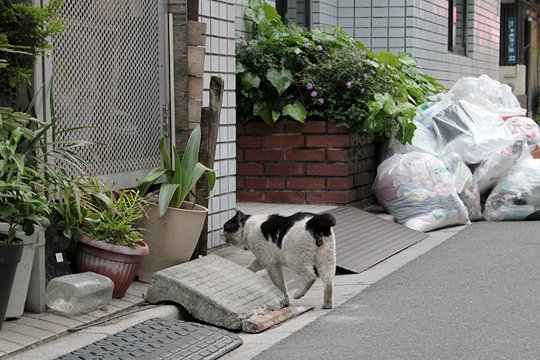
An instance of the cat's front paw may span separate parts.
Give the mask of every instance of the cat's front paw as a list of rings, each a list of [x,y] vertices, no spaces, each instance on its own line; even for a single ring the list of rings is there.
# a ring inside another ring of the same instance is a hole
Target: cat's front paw
[[[294,294],[293,298],[294,296],[294,299],[298,299],[302,298],[305,294],[306,293],[300,290],[299,290]]]

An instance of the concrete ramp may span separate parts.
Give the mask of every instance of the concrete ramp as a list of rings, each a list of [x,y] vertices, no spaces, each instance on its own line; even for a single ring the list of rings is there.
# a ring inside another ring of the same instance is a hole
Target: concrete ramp
[[[265,314],[272,311],[280,309],[287,305],[286,298],[278,288],[274,286],[269,279],[259,276],[254,273],[235,263],[215,255],[210,255],[156,272],[153,276],[154,284],[147,292],[147,299],[151,304],[166,301],[174,302],[182,306],[195,318],[213,325],[232,330],[240,330],[244,320]]]

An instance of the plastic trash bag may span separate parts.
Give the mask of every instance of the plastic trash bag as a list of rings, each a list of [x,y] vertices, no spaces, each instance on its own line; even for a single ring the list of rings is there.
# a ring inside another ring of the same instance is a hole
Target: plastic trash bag
[[[490,112],[476,105],[463,100],[460,100],[455,102],[441,111],[433,115],[432,121],[433,125],[433,130],[440,142],[444,145],[456,139],[465,135],[473,139],[491,133],[504,124],[501,117],[494,112]]]
[[[484,219],[490,221],[513,220],[525,220],[530,216],[540,209],[540,159],[528,158],[530,159],[518,160],[514,166],[493,189],[486,201],[483,214]]]
[[[523,115],[527,112],[521,106],[517,98],[512,92],[510,86],[501,83],[484,74],[479,77],[466,77],[460,78],[448,92],[454,101],[464,100],[482,107],[487,110],[498,114],[502,116]]]
[[[465,224],[469,222],[467,210],[458,195],[454,186],[453,176],[443,161],[434,155],[420,152],[413,152],[405,154],[396,154],[385,160],[378,166],[376,178],[373,185],[373,191],[379,202],[398,222],[410,228],[421,231],[427,231],[458,224]]]
[[[540,128],[537,123],[533,120],[527,117],[520,116],[518,117],[511,117],[506,119],[503,127],[507,128],[510,133],[516,135],[521,135],[524,137],[528,144],[534,144],[540,142]]]
[[[522,140],[518,140],[501,147],[486,154],[485,159],[474,171],[474,177],[478,185],[479,191],[483,194],[490,191],[514,165],[518,159],[525,157],[530,157],[526,143]]]
[[[478,184],[468,166],[460,159],[459,155],[453,153],[446,157],[445,161],[450,172],[452,174],[454,186],[458,195],[467,209],[469,219],[472,221],[477,221],[482,219],[481,202],[480,192]]]
[[[393,137],[389,141],[389,156],[395,154],[406,154],[414,151],[430,153],[436,155],[440,153],[440,147],[436,135],[424,125],[421,123],[414,121],[415,126],[417,127],[414,133],[411,144],[402,144]]]

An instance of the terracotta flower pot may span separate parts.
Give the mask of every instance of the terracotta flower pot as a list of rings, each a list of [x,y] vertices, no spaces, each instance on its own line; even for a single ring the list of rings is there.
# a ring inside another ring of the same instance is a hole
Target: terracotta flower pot
[[[122,298],[132,282],[138,269],[139,262],[142,257],[149,254],[149,249],[145,242],[141,241],[134,247],[115,245],[95,240],[83,234],[79,240],[77,255],[77,271],[82,272],[91,271],[108,277],[113,281],[114,285],[113,298]]]

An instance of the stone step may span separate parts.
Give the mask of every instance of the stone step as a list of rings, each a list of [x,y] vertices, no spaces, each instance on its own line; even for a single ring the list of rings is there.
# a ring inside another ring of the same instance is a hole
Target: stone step
[[[280,309],[287,305],[287,301],[283,293],[267,278],[260,276],[233,262],[211,254],[204,257],[156,272],[153,276],[154,283],[147,293],[147,300],[151,303],[156,303],[168,301],[176,303],[185,308],[193,317],[206,323],[233,330],[240,330],[244,320]]]

